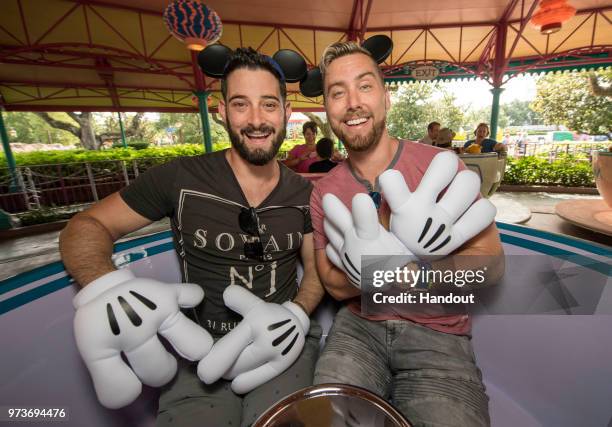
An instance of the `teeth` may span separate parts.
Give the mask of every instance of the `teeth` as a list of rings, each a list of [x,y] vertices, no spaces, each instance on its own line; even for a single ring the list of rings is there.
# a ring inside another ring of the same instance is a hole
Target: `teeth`
[[[367,121],[367,119],[365,118],[358,118],[356,119],[350,120],[346,122],[349,126],[352,126],[361,124]]]
[[[265,133],[267,134],[248,134],[246,135],[250,138],[264,138],[270,135],[268,134],[270,133]]]

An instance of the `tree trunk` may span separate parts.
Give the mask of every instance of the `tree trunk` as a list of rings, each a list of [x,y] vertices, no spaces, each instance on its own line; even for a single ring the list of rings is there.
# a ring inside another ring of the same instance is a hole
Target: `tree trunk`
[[[54,128],[61,129],[71,133],[80,139],[82,147],[89,150],[99,150],[103,140],[110,139],[117,140],[121,138],[121,132],[116,132],[99,135],[95,134],[93,115],[91,112],[76,113],[72,112],[67,113],[79,126],[66,122],[52,118],[48,113],[37,112],[36,114]],[[132,119],[129,126],[125,130],[126,136],[133,136],[143,138],[143,123],[142,119],[145,113],[137,113]]]
[[[81,127],[79,136],[81,140],[81,143],[85,149],[92,150],[98,150],[101,144],[101,140],[95,136],[95,132],[93,126],[93,121],[90,113],[82,113],[79,120]]]

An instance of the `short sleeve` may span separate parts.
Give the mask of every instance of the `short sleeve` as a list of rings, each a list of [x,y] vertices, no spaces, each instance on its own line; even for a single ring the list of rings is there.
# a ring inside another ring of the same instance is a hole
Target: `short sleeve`
[[[301,154],[301,145],[296,145],[289,151],[288,156],[293,156],[291,157],[296,158],[300,156]]]
[[[310,198],[310,211],[312,219],[312,225],[315,250],[324,249],[327,243],[327,239],[324,233],[323,226],[323,218],[324,218],[322,206],[322,197],[319,189],[317,185],[315,185]]]
[[[165,217],[173,215],[174,207],[172,194],[179,164],[179,159],[164,164],[152,167],[142,174],[128,186],[122,189],[119,194],[128,206],[141,215],[152,221],[156,221]]]

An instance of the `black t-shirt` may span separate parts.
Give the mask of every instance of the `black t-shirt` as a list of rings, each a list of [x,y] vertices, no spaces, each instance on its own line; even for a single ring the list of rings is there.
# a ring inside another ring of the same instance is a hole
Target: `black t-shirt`
[[[241,230],[238,219],[241,208],[249,208],[248,203],[225,156],[225,151],[197,156],[180,158],[148,170],[120,192],[121,197],[133,210],[153,221],[170,216],[175,249],[178,253],[184,282],[196,283],[203,287],[206,297],[194,311],[199,323],[216,335],[227,333],[241,318],[223,304],[222,293],[230,283],[244,286],[266,301],[281,303],[294,297],[297,291],[296,261],[304,234],[311,233],[312,229],[308,204],[312,186],[309,182],[282,165],[278,184],[256,210],[260,223],[260,234],[264,249],[264,262],[245,258],[243,254],[244,242],[254,238]]]
[[[328,159],[323,160],[312,163],[309,167],[309,172],[312,173],[326,173],[338,165],[334,162]]]

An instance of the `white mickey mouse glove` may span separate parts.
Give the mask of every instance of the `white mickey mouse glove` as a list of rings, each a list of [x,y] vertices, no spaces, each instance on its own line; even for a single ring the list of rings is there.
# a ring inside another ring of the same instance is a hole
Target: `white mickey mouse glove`
[[[373,201],[366,193],[357,193],[352,200],[352,214],[348,209],[335,195],[328,193],[322,199],[324,214],[324,230],[329,242],[326,248],[326,253],[331,262],[337,267],[345,272],[350,283],[361,289],[361,255],[397,256],[401,254],[402,258],[394,258],[397,267],[402,267],[416,258],[395,236],[384,228],[379,222],[378,215]],[[386,265],[386,269],[393,269],[393,266]]]
[[[158,333],[167,339],[180,355],[190,360],[198,360],[205,356],[212,346],[213,340],[210,334],[183,314],[179,308],[194,307],[202,301],[204,293],[200,286],[193,284],[167,284],[155,280],[135,277],[131,271],[124,269],[106,274],[87,285],[74,297],[73,304],[77,311],[74,320],[74,330],[77,347],[91,375],[98,398],[102,405],[114,409],[130,404],[141,392],[141,382],[151,386],[160,386],[171,380],[176,373],[177,365],[175,358],[168,353],[158,338]],[[121,356],[123,351],[131,366],[125,363]]]
[[[446,151],[436,155],[430,164],[415,192],[410,192],[401,173],[396,170],[387,170],[379,177],[379,183],[392,212],[390,224],[390,229],[408,249],[418,256],[442,257],[449,254],[473,237],[493,222],[496,212],[495,206],[488,199],[480,199],[474,203],[480,188],[480,180],[477,174],[469,170],[464,170],[458,173],[458,157],[453,153]],[[441,199],[437,201],[439,194],[450,182],[450,185]]]
[[[274,378],[291,366],[301,353],[310,324],[309,317],[298,305],[288,301],[281,305],[264,301],[241,286],[229,285],[222,295],[226,306],[243,316],[243,320],[234,329],[218,340],[206,357],[199,362],[197,371],[200,379],[208,385],[222,377],[233,380],[230,387],[236,394],[244,394]]]

